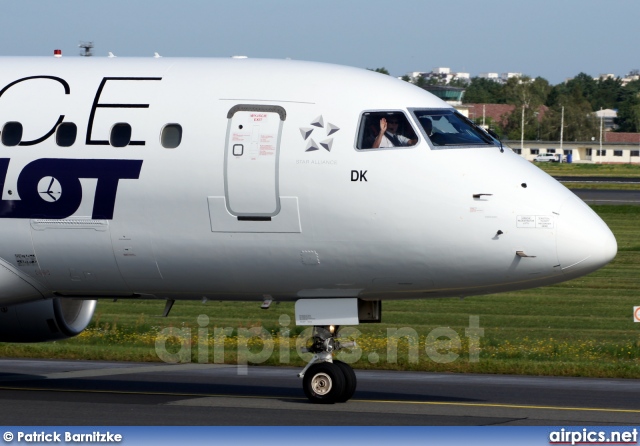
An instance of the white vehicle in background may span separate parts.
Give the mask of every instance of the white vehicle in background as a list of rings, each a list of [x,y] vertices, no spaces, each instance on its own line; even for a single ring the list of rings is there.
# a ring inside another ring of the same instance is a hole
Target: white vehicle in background
[[[534,162],[562,162],[561,156],[563,155],[559,154],[547,153],[545,154],[541,154],[537,155],[534,159]]]

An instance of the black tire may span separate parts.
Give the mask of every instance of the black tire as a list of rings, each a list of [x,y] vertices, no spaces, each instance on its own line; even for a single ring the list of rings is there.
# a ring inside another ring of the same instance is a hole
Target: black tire
[[[343,392],[335,401],[340,403],[348,401],[352,397],[355,392],[357,385],[357,380],[355,372],[351,366],[343,362],[338,360],[334,360],[333,362],[342,372],[345,378],[345,384]]]
[[[323,362],[312,365],[307,371],[303,379],[303,389],[307,397],[312,403],[325,404],[333,404],[344,393],[345,385],[345,376],[341,368],[332,363],[327,362]]]

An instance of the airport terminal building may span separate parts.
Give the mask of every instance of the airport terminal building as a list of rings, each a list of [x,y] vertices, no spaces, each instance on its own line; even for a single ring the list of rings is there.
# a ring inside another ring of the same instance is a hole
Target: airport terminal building
[[[635,163],[640,164],[640,133],[626,133],[604,132],[602,144],[599,140],[584,142],[574,142],[544,141],[506,141],[505,142],[514,152],[519,154],[532,162],[537,155],[546,154],[563,154],[563,161],[578,163]]]

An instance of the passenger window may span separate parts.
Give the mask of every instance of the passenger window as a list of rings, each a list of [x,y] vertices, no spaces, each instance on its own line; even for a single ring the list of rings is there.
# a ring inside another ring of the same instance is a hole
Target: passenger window
[[[16,146],[20,143],[22,139],[23,129],[22,124],[18,122],[6,122],[2,130],[1,137],[2,144],[6,146]]]
[[[72,146],[75,142],[77,134],[77,126],[73,123],[66,122],[68,123],[61,123],[58,127],[56,131],[56,142],[58,146],[64,147],[68,147]]]
[[[414,146],[418,140],[415,132],[405,115],[401,112],[376,112],[364,113],[361,122],[357,145],[357,149],[369,149],[386,148]]]
[[[177,124],[168,124],[162,129],[161,138],[161,143],[164,148],[172,149],[176,148],[180,145],[182,136],[182,129],[181,125]]]
[[[113,126],[111,131],[110,140],[110,144],[114,147],[125,147],[130,143],[131,139],[132,130],[130,125],[126,123],[118,123]]]

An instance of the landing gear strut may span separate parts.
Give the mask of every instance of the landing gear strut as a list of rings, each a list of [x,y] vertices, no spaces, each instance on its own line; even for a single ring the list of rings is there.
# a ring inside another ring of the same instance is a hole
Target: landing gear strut
[[[341,361],[333,359],[333,352],[345,348],[355,347],[355,342],[340,342],[333,337],[338,327],[314,326],[313,333],[313,343],[306,351],[315,354],[311,360],[298,376],[303,379],[303,390],[310,401],[314,403],[329,404],[340,402],[345,402],[352,397],[356,389],[357,381],[355,373],[349,365]]]

